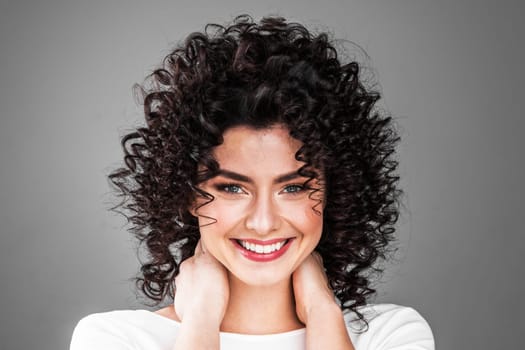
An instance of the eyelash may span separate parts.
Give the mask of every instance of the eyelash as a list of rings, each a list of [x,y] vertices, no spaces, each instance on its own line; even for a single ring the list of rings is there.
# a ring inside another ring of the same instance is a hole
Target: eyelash
[[[290,194],[298,194],[304,191],[305,187],[303,185],[297,184],[289,184],[291,185],[286,185],[282,192]],[[292,188],[295,190],[291,191],[290,192],[290,188]]]
[[[224,192],[228,194],[240,194],[244,193],[242,187],[236,184],[230,183],[226,183],[228,184],[218,184],[215,186],[216,190],[221,191],[219,192]],[[233,188],[237,189],[237,191],[232,191],[232,187]]]

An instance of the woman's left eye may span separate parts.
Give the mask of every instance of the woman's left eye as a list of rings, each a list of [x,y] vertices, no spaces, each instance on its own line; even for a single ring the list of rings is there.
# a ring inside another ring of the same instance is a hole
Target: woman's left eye
[[[288,185],[284,188],[282,192],[287,193],[298,193],[304,190],[304,187],[301,185],[294,184],[292,185]]]

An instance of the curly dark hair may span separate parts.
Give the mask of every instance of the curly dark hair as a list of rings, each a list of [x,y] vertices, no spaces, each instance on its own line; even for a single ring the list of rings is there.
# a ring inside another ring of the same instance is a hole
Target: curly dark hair
[[[377,258],[386,258],[399,212],[396,168],[398,164],[393,157],[398,138],[391,119],[372,109],[380,94],[367,88],[360,79],[358,62],[341,63],[334,45],[326,33],[314,35],[301,24],[288,22],[280,17],[265,17],[258,23],[245,15],[237,17],[229,27],[209,23],[203,32],[193,33],[166,57],[161,68],[156,69],[139,88],[143,99],[146,125],[122,137],[125,167],[115,170],[109,177],[123,198],[119,205],[132,225],[131,230],[146,246],[148,256],[141,269],[138,285],[146,296],[158,303],[174,296],[174,280],[179,271],[180,263],[191,256],[200,237],[197,219],[188,211],[196,196],[205,195],[196,185],[216,175],[219,166],[212,156],[212,149],[221,144],[224,131],[234,126],[245,125],[255,128],[266,128],[276,124],[286,125],[292,137],[304,143],[296,154],[296,159],[305,162],[302,172],[311,178],[317,176],[312,169],[323,169],[325,186],[324,219],[322,237],[316,249],[322,256],[330,284],[343,309],[353,310],[363,320],[357,309],[375,290],[371,284],[371,272],[382,270],[376,266]]]

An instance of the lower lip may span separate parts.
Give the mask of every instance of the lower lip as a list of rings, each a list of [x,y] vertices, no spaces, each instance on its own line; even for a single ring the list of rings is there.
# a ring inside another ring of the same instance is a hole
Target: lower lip
[[[235,240],[232,240],[237,249],[240,251],[243,256],[250,260],[258,262],[267,262],[275,260],[281,257],[288,249],[292,243],[293,239],[289,239],[279,250],[269,253],[265,254],[261,253],[257,253],[246,249]]]

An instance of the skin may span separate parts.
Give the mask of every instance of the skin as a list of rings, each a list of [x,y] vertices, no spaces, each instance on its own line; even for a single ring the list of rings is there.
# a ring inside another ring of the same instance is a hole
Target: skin
[[[174,349],[219,349],[219,331],[247,334],[273,334],[306,327],[308,349],[353,349],[341,312],[328,285],[321,258],[314,250],[320,240],[323,224],[323,188],[316,185],[323,181],[313,181],[308,185],[319,190],[315,192],[303,185],[307,179],[296,173],[303,164],[294,158],[301,145],[299,141],[290,137],[288,129],[282,125],[275,125],[261,131],[243,125],[229,129],[224,134],[224,143],[214,149],[214,156],[220,166],[221,174],[201,184],[201,188],[214,196],[214,200],[206,205],[204,199],[197,200],[192,211],[199,221],[201,238],[193,256],[183,262],[175,282],[177,286],[174,305],[157,312],[162,315],[181,322],[181,329]],[[287,250],[283,255],[271,261],[253,261],[244,256],[236,240],[289,241]]]

